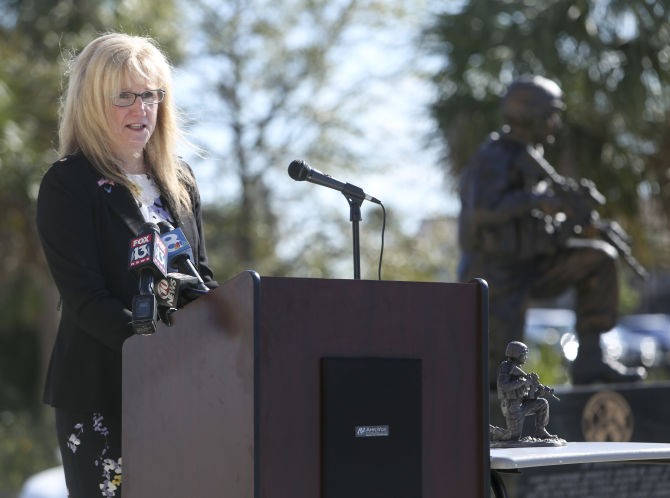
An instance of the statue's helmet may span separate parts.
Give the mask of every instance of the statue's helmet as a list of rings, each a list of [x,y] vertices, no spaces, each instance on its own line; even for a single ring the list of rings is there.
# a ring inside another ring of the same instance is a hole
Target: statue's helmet
[[[510,84],[502,100],[502,114],[505,122],[513,127],[517,126],[527,128],[532,128],[542,124],[552,113],[565,109],[562,90],[556,82],[541,76],[525,76],[517,79]]]
[[[523,343],[519,341],[513,341],[508,343],[505,353],[506,357],[522,363],[525,362],[528,352],[528,347]]]

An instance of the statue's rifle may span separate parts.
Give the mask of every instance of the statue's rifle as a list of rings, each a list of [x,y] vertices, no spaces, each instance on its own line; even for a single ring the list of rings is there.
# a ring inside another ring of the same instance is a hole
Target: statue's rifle
[[[524,156],[530,166],[540,173],[541,177],[549,180],[553,186],[554,194],[563,200],[563,205],[567,211],[553,217],[553,223],[563,226],[567,225],[571,228],[570,232],[576,236],[586,236],[590,228],[595,231],[602,239],[612,245],[623,260],[633,271],[636,275],[642,279],[648,278],[648,272],[632,254],[632,239],[616,221],[601,219],[597,211],[598,207],[603,206],[606,202],[605,196],[598,190],[593,182],[587,179],[582,179],[578,182],[572,179],[561,176],[533,147],[528,146]]]
[[[560,401],[560,398],[554,394],[554,389],[540,383],[539,381],[539,377],[535,372],[527,373],[521,369],[518,365],[515,365],[512,371],[512,373],[516,376],[530,381],[530,389],[532,393],[532,398],[536,398],[538,396],[544,396],[548,395],[552,396],[555,400]]]

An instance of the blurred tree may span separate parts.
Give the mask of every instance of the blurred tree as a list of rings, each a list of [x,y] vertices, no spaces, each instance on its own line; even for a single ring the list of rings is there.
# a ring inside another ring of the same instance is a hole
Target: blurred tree
[[[507,85],[521,74],[541,74],[557,81],[563,88],[567,105],[562,136],[558,137],[556,146],[547,150],[547,156],[562,174],[593,179],[609,201],[603,214],[617,218],[636,239],[636,250],[643,262],[657,269],[670,267],[670,253],[667,248],[668,224],[666,214],[670,208],[670,144],[667,117],[670,110],[670,24],[666,3],[643,0],[528,0],[523,2],[468,0],[444,4],[435,22],[427,32],[431,49],[442,61],[434,81],[439,94],[433,106],[433,113],[447,147],[446,169],[456,177],[480,142],[500,125],[499,102]],[[642,216],[643,223],[635,223]]]
[[[348,207],[344,198],[340,209],[322,212],[310,201],[293,198],[281,186],[289,181],[285,170],[292,159],[307,157],[317,169],[326,166],[332,173],[354,164],[365,164],[360,169],[368,172],[376,167],[370,159],[380,149],[361,143],[372,134],[364,129],[359,116],[375,105],[373,88],[382,81],[386,86],[385,99],[393,98],[393,86],[408,70],[401,65],[408,55],[401,52],[409,45],[408,37],[398,37],[398,32],[411,33],[412,23],[400,26],[407,18],[411,2],[404,0],[359,0],[327,1],[293,0],[278,3],[267,0],[235,0],[223,3],[215,0],[198,0],[192,4],[193,19],[198,35],[189,42],[193,55],[185,73],[197,73],[193,87],[197,96],[191,108],[204,107],[205,115],[198,119],[197,143],[208,151],[215,165],[211,189],[217,190],[217,227],[224,228],[208,235],[208,244],[216,250],[212,259],[224,256],[222,279],[239,269],[252,266],[261,272],[288,275],[295,272],[303,276],[331,276],[338,273],[339,260],[350,262]],[[387,51],[397,50],[399,56],[383,64],[372,64],[366,61],[372,40],[384,31],[390,41],[384,41]],[[300,218],[285,216],[287,201],[291,203],[291,211],[304,213]],[[338,196],[333,192],[311,192],[312,197]],[[223,248],[215,240],[225,238],[227,247]],[[340,235],[336,240],[324,232]],[[292,185],[294,191],[305,187]],[[369,275],[374,278],[376,267]]]

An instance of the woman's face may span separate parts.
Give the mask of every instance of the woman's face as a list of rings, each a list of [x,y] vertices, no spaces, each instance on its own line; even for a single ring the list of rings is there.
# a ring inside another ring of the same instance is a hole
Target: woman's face
[[[155,129],[159,103],[149,104],[143,102],[138,95],[132,105],[124,106],[112,105],[112,146],[115,154],[122,160],[139,157]],[[128,92],[138,94],[157,89],[147,81],[135,78],[127,78],[119,93]]]

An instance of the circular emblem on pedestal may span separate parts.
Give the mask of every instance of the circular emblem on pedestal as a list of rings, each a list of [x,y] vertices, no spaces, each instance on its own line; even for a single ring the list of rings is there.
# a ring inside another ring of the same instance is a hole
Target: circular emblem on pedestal
[[[595,442],[626,442],[631,440],[634,426],[633,415],[630,405],[622,395],[612,391],[604,391],[595,394],[588,400],[583,410],[581,422],[583,435],[586,441]]]

